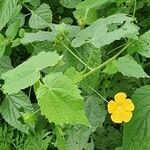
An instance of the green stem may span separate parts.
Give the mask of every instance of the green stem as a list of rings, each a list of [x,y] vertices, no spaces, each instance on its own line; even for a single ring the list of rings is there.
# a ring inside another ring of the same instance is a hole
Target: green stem
[[[73,47],[73,48],[79,56],[83,59],[84,59],[84,62],[85,60],[83,56],[78,52],[78,50]],[[70,41],[66,36],[62,30],[62,33],[64,37],[71,46],[71,42]]]
[[[39,112],[41,110],[40,109],[36,110],[36,111],[32,113],[33,115]]]
[[[93,46],[93,44],[90,52],[90,55],[88,59],[87,64],[88,65],[90,66],[90,62],[92,58],[93,52],[93,48],[92,50]],[[85,70],[87,69],[86,67]]]
[[[121,45],[113,49],[107,53],[106,52],[106,56],[115,51],[119,49],[120,48],[124,47],[126,45],[124,44],[122,45]]]
[[[115,59],[124,51],[126,50],[126,48],[131,44],[127,44],[124,48],[119,51],[118,53],[108,60],[103,63],[97,67],[93,69],[84,75],[83,78],[84,80],[86,78],[98,70],[102,68]]]
[[[134,4],[133,13],[132,17],[133,15],[133,19],[135,19],[136,8],[137,4],[137,0],[134,0]]]
[[[92,68],[90,67],[83,61],[75,54],[74,54],[70,48],[63,43],[62,44],[74,57],[78,60],[86,67],[90,70],[92,70]]]
[[[90,86],[86,85],[93,91],[106,102],[108,103],[108,101],[98,92]]]
[[[31,94],[32,86],[30,86],[29,89],[29,93],[28,96],[30,100]]]

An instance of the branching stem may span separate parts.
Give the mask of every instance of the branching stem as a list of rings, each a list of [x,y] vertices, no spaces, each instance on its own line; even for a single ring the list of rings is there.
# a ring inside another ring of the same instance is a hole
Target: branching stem
[[[84,75],[83,78],[84,80],[86,78],[98,70],[102,68],[115,59],[124,51],[125,51],[130,44],[127,44],[124,48],[120,50],[117,54],[112,57],[97,67],[93,69]]]

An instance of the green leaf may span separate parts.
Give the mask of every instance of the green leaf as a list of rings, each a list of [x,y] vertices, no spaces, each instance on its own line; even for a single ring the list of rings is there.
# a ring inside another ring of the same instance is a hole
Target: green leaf
[[[48,117],[49,122],[54,122],[54,123],[62,126],[63,125],[66,123],[67,124],[81,124],[89,126],[89,123],[85,115],[83,103],[83,99],[80,94],[80,90],[78,90],[77,86],[73,84],[71,80],[61,73],[52,73],[48,75],[43,79],[44,85],[39,88],[36,93],[41,112],[47,119]]]
[[[149,146],[150,140],[150,100],[149,102],[150,96],[150,85],[145,85],[136,90],[132,96],[132,99],[135,106],[135,110],[133,113],[133,117],[131,121],[124,126],[123,133],[123,150],[134,150],[132,149],[144,150],[142,149],[149,150],[150,148],[150,144]]]
[[[125,76],[138,78],[142,77],[141,78],[149,77],[150,76],[146,74],[142,68],[141,65],[138,64],[130,55],[126,55],[126,56],[119,58],[117,63],[118,65],[117,64],[118,68],[119,73],[120,72]]]
[[[75,18],[77,19],[80,25],[85,24],[90,24],[96,20],[97,19],[97,15],[96,8],[100,7],[109,2],[109,3],[114,1],[111,0],[86,0],[82,2],[77,5],[76,10],[74,13]]]
[[[28,112],[24,113],[23,112],[22,116],[25,123],[34,124],[36,120],[35,114]]]
[[[74,70],[76,69],[72,67],[70,68],[68,68],[64,74],[66,75],[64,76],[66,76],[71,80],[73,80],[71,81],[75,84],[79,83],[82,79],[83,78],[83,74],[78,72],[79,71]]]
[[[47,52],[52,51],[53,51],[53,46],[52,48],[53,44],[53,43],[46,41],[42,41],[44,42],[38,42],[30,44],[32,45],[31,49],[32,53],[32,55],[36,55],[43,51]]]
[[[89,145],[90,144],[93,142],[89,143],[88,144],[89,137],[91,133],[92,132],[90,128],[87,128],[83,126],[76,126],[72,128],[71,128],[67,141],[67,150],[84,150],[82,149],[88,150],[84,148],[87,148]]]
[[[85,149],[86,150],[94,150],[94,143],[92,139],[91,142],[86,144]]]
[[[73,19],[69,17],[67,17],[63,18],[60,22],[61,23],[69,24],[72,25],[74,21]]]
[[[46,41],[52,42],[54,40],[55,36],[55,32],[40,31],[39,31],[35,33],[25,33],[24,37],[21,39],[21,43],[24,44],[33,43],[31,42],[36,42],[39,41],[37,42]]]
[[[31,105],[30,101],[26,95],[22,92],[19,93],[14,95],[6,95],[5,98],[0,107],[0,109],[2,116],[5,120],[7,122],[12,126],[15,128],[16,128],[21,131],[24,132],[28,133],[28,132],[30,128],[30,126],[26,124],[25,124],[18,119],[21,119],[22,115],[22,113],[27,111],[28,112],[32,112],[34,111],[32,107],[32,103]]]
[[[12,69],[14,68],[12,67],[10,58],[7,56],[2,56],[0,59],[0,76],[4,73]]]
[[[149,58],[150,58],[150,31],[146,32],[140,37],[139,45],[140,47],[140,50],[138,51],[141,55],[146,57]]]
[[[49,136],[49,132],[45,132],[43,129],[42,131],[38,132],[37,131],[32,134],[29,134],[25,140],[19,140],[21,141],[21,143],[18,147],[20,146],[20,150],[44,150],[48,149],[49,146],[51,141],[51,137]],[[20,138],[22,139],[24,137]]]
[[[96,21],[90,26],[82,30],[78,33],[76,37],[72,42],[72,46],[75,47],[79,47],[84,44],[86,43],[90,43],[94,45],[97,48],[107,45],[115,41],[116,40],[120,40],[121,38],[130,37],[136,34],[138,34],[138,30],[137,26],[132,23],[133,19],[125,14],[115,14],[106,18],[101,18]],[[112,24],[116,27],[112,30],[110,30],[110,28]]]
[[[114,150],[123,150],[123,148],[122,147],[118,147]]]
[[[18,32],[20,27],[20,20],[17,20],[15,21],[9,25],[9,26],[6,31],[6,34],[7,38],[11,39],[12,41],[14,39]]]
[[[96,0],[86,0],[84,1],[80,3],[79,2],[79,6],[78,4],[76,8],[79,9],[87,9],[88,12],[91,8],[95,8],[100,7],[107,3],[113,2],[113,0],[100,0],[102,1]]]
[[[7,43],[5,39],[1,33],[0,36],[0,58],[1,58],[5,51],[5,49],[7,45]]]
[[[82,1],[80,0],[61,0],[59,1],[62,5],[63,6],[67,8],[74,8]]]
[[[12,16],[16,8],[18,0],[1,0],[0,3],[0,32],[3,28],[8,22]]]
[[[63,131],[62,130],[59,126],[56,126],[54,132],[55,130],[56,137],[55,146],[60,150],[66,150],[66,142]]]
[[[10,41],[12,41],[16,36],[20,28],[24,25],[25,21],[25,16],[20,12],[22,8],[22,5],[17,5],[16,9],[13,15],[8,23],[8,27],[5,34],[6,34],[7,38],[9,38]]]
[[[21,20],[22,17],[24,17],[24,16],[21,12],[21,10],[23,6],[22,5],[18,3],[18,4],[15,9],[14,13],[12,15],[10,21],[9,19],[8,25],[13,22],[17,20]],[[22,16],[21,18],[20,15],[22,15]]]
[[[92,8],[94,9],[90,9],[90,10],[86,16],[85,17],[87,18],[82,18],[83,14],[87,13],[83,10],[82,9],[78,9],[80,10],[74,12],[74,15],[75,17],[78,21],[79,26],[85,26],[86,24],[89,25],[93,23],[93,22],[97,20],[97,13],[96,9]]]
[[[102,77],[100,85],[102,84],[105,88],[106,89],[104,90],[103,88],[104,92],[105,93],[105,90],[108,91],[106,93],[106,94],[103,95],[107,95],[107,97],[114,97],[115,94],[121,91],[126,92],[124,93],[128,93],[128,95],[131,95],[140,84],[140,80],[137,80],[137,78],[130,78],[126,76],[124,76],[120,73],[118,73],[113,76],[106,76],[104,73],[104,77],[107,77],[103,79]]]
[[[41,0],[30,0],[30,2],[29,3],[35,8],[39,7],[40,3],[41,5]]]
[[[47,4],[43,4],[39,6],[35,11],[31,11],[32,14],[30,19],[29,22],[29,26],[32,28],[39,29],[47,27],[49,27],[51,22],[52,22],[52,13],[49,6]]]
[[[103,103],[100,98],[94,95],[89,96],[85,97],[86,101],[85,102],[85,108],[86,114],[90,123],[91,123],[93,130],[94,130],[98,127],[102,126],[104,121],[105,121],[106,116],[106,112],[104,103]],[[99,102],[101,101],[101,103]]]
[[[72,25],[68,25],[64,23],[60,23],[62,24],[54,25],[51,27],[54,33],[56,33],[58,39],[61,40],[65,37],[63,36],[65,36],[70,39],[71,38],[75,37],[80,30],[80,27]]]
[[[145,57],[150,58],[150,30],[146,32],[145,33],[133,41],[132,42],[128,49],[128,53],[130,54],[134,53],[138,53]]]
[[[117,64],[117,60],[114,60],[108,64],[107,65],[103,70],[103,72],[111,75],[112,74],[114,74],[118,72]]]
[[[13,139],[13,133],[10,127],[11,126],[8,126],[2,123],[2,124],[0,128],[0,149],[3,150],[9,150],[11,146],[11,143]]]
[[[7,72],[3,74],[2,73],[2,78],[5,82],[4,86],[3,84],[4,93],[10,93],[8,94],[17,93],[22,89],[24,89],[32,85],[39,80],[41,76],[40,75],[40,70],[41,70],[47,67],[56,65],[57,63],[62,57],[58,56],[59,55],[54,52],[42,52],[35,56],[34,56],[30,58],[25,62],[21,64],[14,69]]]
[[[119,130],[115,128],[109,124],[105,127],[99,128],[98,127],[93,136],[94,143],[95,145],[95,149],[106,150],[114,150],[116,147],[121,146],[122,140],[122,135]]]
[[[12,48],[19,46],[21,43],[20,38],[18,38],[12,41],[11,49]]]

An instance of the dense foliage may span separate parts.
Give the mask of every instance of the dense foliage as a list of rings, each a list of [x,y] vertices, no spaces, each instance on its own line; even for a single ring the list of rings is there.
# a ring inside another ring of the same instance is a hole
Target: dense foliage
[[[1,115],[0,120],[0,150],[100,150],[150,150],[150,48],[150,0],[0,0],[0,86],[0,111]],[[114,96],[117,92],[125,92],[133,102],[135,107],[131,121],[120,124],[113,123],[107,109],[107,104]]]

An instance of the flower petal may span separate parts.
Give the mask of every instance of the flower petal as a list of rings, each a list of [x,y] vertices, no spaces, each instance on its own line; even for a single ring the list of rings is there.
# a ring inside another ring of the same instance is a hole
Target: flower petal
[[[109,101],[107,106],[108,108],[108,112],[111,113],[115,112],[116,111],[118,107],[115,101],[111,100],[112,101]]]
[[[116,113],[112,113],[111,118],[111,120],[115,123],[122,123],[123,122],[121,114],[118,112],[114,112]]]
[[[124,101],[124,106],[123,106],[125,110],[129,111],[133,111],[135,107],[131,99],[126,99],[125,103]]]
[[[117,93],[114,97],[115,101],[118,103],[122,103],[126,98],[127,97],[126,93],[122,92]]]
[[[122,120],[125,122],[129,122],[131,120],[132,116],[132,112],[124,111],[124,113],[122,113]]]

